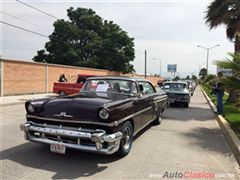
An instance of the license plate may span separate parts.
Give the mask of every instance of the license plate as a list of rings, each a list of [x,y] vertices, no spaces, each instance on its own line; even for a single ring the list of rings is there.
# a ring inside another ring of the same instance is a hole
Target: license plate
[[[50,147],[50,151],[55,153],[64,154],[65,154],[66,148],[64,145],[59,143],[60,144],[51,144]]]

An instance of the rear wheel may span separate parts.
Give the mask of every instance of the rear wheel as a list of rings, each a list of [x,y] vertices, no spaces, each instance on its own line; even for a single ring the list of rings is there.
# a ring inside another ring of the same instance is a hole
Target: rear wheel
[[[59,94],[59,96],[65,96],[67,94],[63,91],[60,91]]]
[[[169,107],[174,107],[175,104],[173,103],[168,104],[171,106]]]
[[[119,150],[117,151],[117,155],[121,157],[123,157],[127,155],[130,151],[132,146],[133,138],[133,128],[131,122],[128,121],[124,123],[121,129],[121,131],[123,135],[123,136],[120,142]]]

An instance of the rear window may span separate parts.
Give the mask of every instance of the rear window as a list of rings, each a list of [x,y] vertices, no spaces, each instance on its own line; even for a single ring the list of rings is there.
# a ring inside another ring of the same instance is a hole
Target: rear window
[[[186,84],[182,83],[168,83],[164,84],[163,88],[166,89],[182,89],[186,88]]]

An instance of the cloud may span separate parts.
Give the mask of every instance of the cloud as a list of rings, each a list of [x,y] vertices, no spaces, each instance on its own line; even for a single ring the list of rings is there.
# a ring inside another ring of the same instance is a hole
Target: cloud
[[[103,2],[69,1],[69,3],[61,1],[54,2],[52,1],[43,1],[39,2],[33,1],[30,4],[51,14],[57,17],[67,19],[66,11],[70,6],[77,7],[91,8],[104,19],[111,20],[120,25],[122,29],[128,32],[129,36],[135,39],[136,58],[133,63],[137,72],[143,73],[144,69],[143,65],[144,61],[144,50],[148,50],[148,72],[154,74],[159,74],[159,61],[151,59],[157,58],[162,60],[162,70],[163,74],[168,75],[166,72],[166,66],[170,63],[176,63],[180,74],[184,75],[193,73],[198,74],[198,64],[206,62],[206,54],[205,50],[195,47],[199,44],[207,47],[217,44],[222,45],[210,51],[210,61],[209,68],[210,72],[215,73],[215,66],[211,64],[212,60],[225,58],[227,52],[233,51],[233,44],[228,41],[225,36],[225,27],[220,27],[211,31],[205,23],[204,19],[206,8],[210,1],[182,1],[140,2]],[[31,60],[38,50],[43,48],[47,39],[3,25],[2,31],[3,37],[2,41],[3,45],[3,58]],[[3,2],[3,10],[11,14],[36,23],[40,26],[47,28],[43,29],[37,27],[3,15],[3,20],[23,27],[49,35],[52,32],[54,19],[14,1],[15,2]]]

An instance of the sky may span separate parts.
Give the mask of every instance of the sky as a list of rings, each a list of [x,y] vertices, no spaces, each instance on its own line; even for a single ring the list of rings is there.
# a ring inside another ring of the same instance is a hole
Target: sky
[[[167,64],[177,64],[177,75],[183,78],[189,75],[198,75],[200,68],[206,67],[206,61],[207,51],[196,46],[211,47],[218,44],[221,45],[211,50],[210,49],[209,64],[209,72],[215,74],[216,72],[216,67],[213,63],[214,60],[221,60],[228,57],[227,52],[234,52],[234,44],[226,39],[225,27],[221,26],[215,29],[210,30],[206,24],[204,18],[206,14],[205,11],[212,0],[161,0],[139,1],[133,0],[129,1],[125,0],[83,1],[54,1],[40,0],[42,1],[24,0],[23,1],[60,19],[68,19],[66,10],[70,7],[80,7],[92,9],[105,20],[112,20],[128,33],[130,37],[134,38],[135,50],[135,58],[132,63],[137,73],[144,74],[144,51],[147,50],[147,74],[160,74],[165,77],[172,76],[167,71]],[[1,58],[27,61],[31,61],[37,51],[43,49],[48,39],[43,37],[8,26],[0,23],[1,37]],[[16,25],[49,36],[53,31],[53,24],[56,19],[39,12],[20,3],[14,0],[1,0],[1,21]]]

